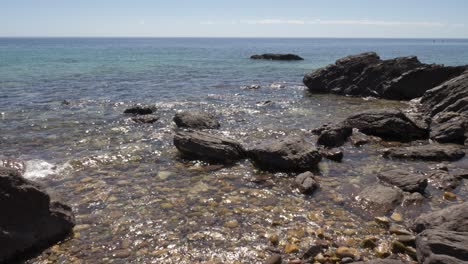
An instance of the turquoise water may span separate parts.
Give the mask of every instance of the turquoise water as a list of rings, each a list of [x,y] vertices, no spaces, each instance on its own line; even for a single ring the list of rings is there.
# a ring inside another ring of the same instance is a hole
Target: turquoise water
[[[345,158],[343,163],[321,162],[321,188],[314,196],[306,198],[292,189],[288,175],[257,172],[247,160],[226,168],[214,168],[202,163],[181,160],[172,144],[173,129],[172,118],[178,110],[203,109],[217,114],[222,125],[220,133],[238,140],[247,145],[266,138],[280,137],[286,134],[299,134],[312,141],[316,140],[310,130],[324,123],[339,121],[351,113],[367,109],[396,108],[404,109],[409,105],[404,102],[309,94],[301,82],[304,74],[346,55],[375,50],[383,58],[417,55],[422,62],[452,65],[468,64],[468,40],[334,39],[151,39],[64,38],[18,39],[0,38],[0,155],[24,159],[28,165],[26,176],[47,186],[48,190],[71,205],[77,217],[78,226],[72,239],[30,261],[37,264],[45,260],[61,263],[92,263],[101,262],[124,263],[194,263],[208,261],[227,263],[262,263],[269,254],[268,235],[279,234],[281,249],[292,240],[304,249],[315,239],[316,230],[320,227],[340,241],[357,240],[368,235],[375,235],[385,240],[387,235],[367,222],[369,218],[354,205],[354,196],[364,187],[376,181],[376,172],[391,168],[426,171],[436,164],[430,163],[387,161],[380,156],[382,146],[373,144],[360,148],[344,145]],[[133,103],[157,104],[160,120],[152,125],[136,125],[121,113]],[[440,191],[430,188],[431,198],[414,211],[397,208],[404,218],[410,218],[422,211],[447,205]],[[298,62],[281,62],[250,60],[250,55],[265,52],[295,53],[306,59]],[[468,168],[468,158],[449,165],[451,169]],[[468,190],[463,184],[455,193],[465,200]],[[253,91],[242,88],[256,83],[262,87]],[[306,234],[298,238],[290,238],[295,233]]]

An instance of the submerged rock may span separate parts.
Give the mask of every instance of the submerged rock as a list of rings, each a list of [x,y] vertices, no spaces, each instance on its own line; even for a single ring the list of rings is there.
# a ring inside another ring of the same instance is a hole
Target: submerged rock
[[[385,214],[393,210],[397,206],[399,205],[403,198],[403,192],[399,189],[385,186],[378,184],[380,185],[369,186],[362,190],[356,198],[361,204],[365,208],[369,210],[378,214]]]
[[[297,175],[294,181],[294,185],[298,188],[301,193],[306,194],[310,194],[314,192],[315,190],[319,188],[319,185],[313,173],[309,172],[307,172]]]
[[[220,126],[218,120],[216,120],[215,116],[209,113],[201,111],[184,111],[178,113],[174,116],[173,120],[178,127],[186,128],[201,129],[218,129]]]
[[[406,170],[398,169],[394,169],[396,170],[392,170],[381,172],[377,177],[382,181],[395,186],[406,192],[415,192],[424,193],[425,188],[427,187],[428,181],[425,175],[417,173],[410,172]]]
[[[437,161],[455,161],[460,159],[465,156],[465,151],[458,146],[448,145],[429,144],[429,145],[414,146],[406,147],[388,148],[383,151],[383,155],[385,158],[389,158],[409,160]]]
[[[468,263],[468,232],[461,232],[433,229],[429,229],[419,234],[416,239],[417,257],[419,263],[426,264],[441,264],[464,263]]]
[[[178,131],[174,137],[174,144],[176,147],[185,157],[203,160],[224,163],[230,163],[235,162],[246,157],[244,149],[241,144],[231,139],[213,135],[205,132],[195,131]]]
[[[365,134],[379,137],[385,140],[407,142],[420,139],[426,139],[428,136],[428,131],[425,129],[418,126],[403,113],[398,110],[381,110],[377,111],[368,111],[356,114],[349,117],[344,121],[345,126],[359,129],[359,131]]]
[[[450,79],[459,75],[464,71],[465,67],[446,67],[442,65],[430,65],[421,63],[415,56],[403,57],[386,60],[382,60],[374,51],[341,58],[332,64],[305,75],[303,81],[311,92],[331,93],[345,95],[368,96],[373,96],[390,99],[401,100],[410,100],[422,96],[424,92]]]
[[[255,166],[263,170],[270,171],[295,172],[303,172],[308,170],[317,168],[317,164],[321,161],[322,157],[317,149],[310,143],[299,137],[286,137],[286,138],[271,140],[259,143],[249,150],[249,155]]]
[[[468,232],[468,202],[466,202],[457,205],[453,205],[444,209],[424,214],[415,219],[412,224],[412,229],[416,232],[421,232],[427,229],[440,229],[461,232]]]
[[[340,162],[341,162],[344,156],[343,152],[341,150],[335,149],[323,149],[325,150],[320,150],[320,154],[325,158],[333,161]]]
[[[75,220],[71,208],[61,202],[51,201],[49,195],[37,184],[22,177],[19,172],[12,169],[4,168],[0,168],[0,208],[2,208],[2,214],[0,218],[0,263],[6,263],[11,260],[25,257],[29,254],[42,250],[66,238],[70,233],[75,224]]]
[[[159,116],[153,115],[136,115],[138,116],[131,117],[131,120],[137,123],[147,124],[151,124],[154,123],[159,120]]]
[[[136,105],[126,109],[124,112],[124,114],[141,115],[149,115],[154,113],[158,109],[154,106]]]
[[[253,55],[249,58],[251,59],[255,59],[274,60],[304,60],[303,58],[297,55],[293,54],[274,54],[269,53],[265,54],[257,55]]]
[[[435,186],[436,188],[448,191],[452,190],[458,187],[461,182],[461,177],[458,175],[451,174],[446,171],[442,170],[434,170],[434,171],[427,173],[427,177],[431,180],[431,184]]]
[[[320,131],[317,142],[317,144],[330,148],[342,146],[351,135],[352,133],[352,128],[341,124],[336,125],[324,127],[318,131]]]

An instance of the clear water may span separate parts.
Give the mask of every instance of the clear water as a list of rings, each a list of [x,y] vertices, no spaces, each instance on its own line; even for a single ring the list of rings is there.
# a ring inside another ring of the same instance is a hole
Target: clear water
[[[344,145],[345,160],[341,163],[325,161],[321,164],[321,189],[311,197],[304,197],[291,188],[291,178],[286,175],[257,172],[246,160],[231,167],[217,168],[200,163],[181,160],[172,144],[173,126],[171,119],[177,110],[203,109],[217,113],[222,124],[221,133],[247,144],[266,138],[278,137],[287,134],[300,134],[314,142],[310,130],[324,123],[338,121],[356,111],[384,108],[406,108],[408,103],[381,100],[309,94],[301,83],[304,74],[346,55],[375,50],[383,58],[417,55],[422,62],[452,65],[468,64],[468,40],[334,39],[143,39],[70,38],[14,39],[0,38],[0,155],[20,158],[28,162],[26,176],[41,182],[55,195],[74,207],[78,225],[73,238],[33,259],[31,264],[46,261],[88,263],[102,262],[125,263],[193,263],[208,261],[227,263],[260,263],[270,254],[268,236],[274,232],[280,236],[280,251],[289,243],[296,243],[304,249],[314,240],[320,226],[335,240],[351,246],[367,235],[385,236],[384,231],[367,222],[369,218],[354,205],[354,197],[359,190],[376,180],[375,174],[383,169],[402,167],[412,170],[428,171],[435,163],[385,161],[380,155],[381,145],[371,145],[360,148]],[[136,125],[121,113],[132,103],[157,104],[161,118],[155,125]],[[422,211],[444,206],[448,203],[437,189],[429,188],[430,196],[422,207],[412,210],[396,209],[407,219]],[[306,60],[297,62],[250,61],[249,55],[267,52],[296,53]],[[467,187],[463,185],[454,191],[462,200],[467,197]],[[448,166],[468,169],[468,160],[464,159]],[[262,85],[259,90],[247,90],[240,87],[254,84]],[[373,256],[373,252],[361,251],[363,255]],[[62,100],[68,100],[71,104],[63,105]]]

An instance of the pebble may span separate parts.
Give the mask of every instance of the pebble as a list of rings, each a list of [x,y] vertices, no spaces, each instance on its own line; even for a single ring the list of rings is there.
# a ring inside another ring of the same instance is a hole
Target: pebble
[[[293,244],[287,244],[285,247],[285,253],[289,254],[291,253],[295,253],[299,252],[299,247],[297,245]]]
[[[444,198],[444,199],[448,200],[453,201],[457,199],[457,197],[454,193],[450,192],[444,192],[443,196]]]
[[[269,240],[272,245],[277,246],[279,243],[279,238],[278,234],[273,234],[269,236]]]
[[[302,260],[298,259],[293,259],[295,260],[291,260],[287,263],[290,264],[302,264],[303,263]]]
[[[120,249],[122,250],[117,250],[112,253],[112,257],[117,258],[128,258],[130,256],[131,252],[130,250],[126,249]]]
[[[171,176],[172,176],[173,173],[169,171],[160,171],[158,172],[158,176],[161,180],[165,180],[167,179]]]
[[[268,258],[265,262],[265,264],[280,264],[282,263],[282,259],[281,255],[275,254]]]
[[[381,225],[387,227],[390,225],[390,219],[387,217],[375,217],[374,219],[376,223]]]
[[[368,248],[373,249],[377,247],[377,244],[378,238],[374,237],[367,237],[361,241],[361,247],[366,248]]]
[[[239,224],[237,220],[230,220],[232,221],[228,221],[224,223],[224,226],[228,228],[235,228],[239,226]]]
[[[400,222],[404,220],[403,219],[401,215],[402,214],[397,213],[393,213],[390,218],[396,222]]]
[[[90,225],[88,224],[84,224],[80,225],[76,225],[73,230],[76,232],[79,232],[90,228]]]
[[[339,247],[335,252],[337,256],[341,258],[345,258],[348,257],[353,258],[357,255],[357,251],[354,249],[346,247]]]
[[[346,258],[341,259],[341,263],[344,264],[349,263],[353,263],[354,261],[354,259],[349,257],[344,257]]]

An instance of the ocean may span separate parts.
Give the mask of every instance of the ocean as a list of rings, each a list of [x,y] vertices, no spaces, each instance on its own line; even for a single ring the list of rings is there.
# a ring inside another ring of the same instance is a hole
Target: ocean
[[[72,206],[77,217],[75,237],[30,261],[37,264],[49,258],[62,264],[74,261],[126,263],[194,263],[208,261],[227,263],[263,263],[269,236],[274,233],[286,241],[293,230],[301,230],[300,244],[312,243],[307,235],[319,227],[334,231],[357,230],[353,235],[343,235],[344,239],[375,234],[375,228],[366,224],[366,217],[345,202],[364,186],[376,181],[375,174],[384,169],[401,167],[412,170],[423,170],[435,163],[384,161],[380,156],[379,147],[371,145],[360,148],[344,147],[345,157],[342,163],[327,161],[321,162],[322,190],[312,197],[305,198],[290,187],[288,175],[259,172],[247,161],[216,169],[203,163],[181,160],[172,142],[174,113],[183,110],[206,110],[217,115],[221,123],[221,133],[249,145],[259,140],[293,134],[310,136],[310,130],[327,122],[338,122],[350,114],[367,109],[406,108],[409,102],[310,94],[302,83],[304,74],[331,63],[344,56],[375,50],[383,59],[416,54],[421,62],[451,65],[468,64],[468,40],[444,39],[326,39],[212,38],[0,38],[0,155],[24,160],[27,166],[26,177],[40,182],[51,192]],[[123,114],[124,109],[136,103],[157,105],[160,120],[153,125],[135,124]],[[305,60],[290,62],[249,60],[250,55],[263,53],[296,53]],[[450,166],[468,168],[466,157]],[[260,85],[260,89],[245,89],[251,85]],[[417,210],[426,210],[432,205],[426,204]],[[399,212],[406,217],[411,217],[411,213]]]

